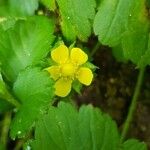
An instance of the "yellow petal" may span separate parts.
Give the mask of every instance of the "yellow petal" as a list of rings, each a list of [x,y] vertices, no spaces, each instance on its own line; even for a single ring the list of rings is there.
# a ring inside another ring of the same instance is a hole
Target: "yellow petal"
[[[59,63],[63,63],[67,61],[69,56],[69,51],[67,47],[65,45],[61,44],[60,46],[53,50],[52,49],[51,55],[52,59],[56,62]]]
[[[85,67],[81,67],[79,70],[78,75],[77,77],[79,81],[83,84],[88,86],[89,85],[91,84],[93,78],[93,74],[91,70],[90,69]]]
[[[66,96],[70,93],[71,89],[72,80],[68,79],[60,78],[57,82],[56,80],[55,87],[55,94],[61,97],[65,97]]]
[[[60,77],[60,67],[58,66],[52,66],[45,69],[46,70],[50,73],[50,74],[53,79],[56,80]]]
[[[71,51],[71,57],[70,55],[72,63],[75,63],[81,65],[85,63],[88,59],[88,55],[83,51],[79,48],[73,48]]]

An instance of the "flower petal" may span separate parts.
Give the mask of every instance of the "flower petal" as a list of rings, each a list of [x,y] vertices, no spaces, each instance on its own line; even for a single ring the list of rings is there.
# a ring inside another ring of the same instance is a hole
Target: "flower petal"
[[[55,86],[55,94],[61,97],[65,97],[66,96],[70,93],[71,89],[72,80],[68,79],[61,78],[57,81],[56,82],[54,88]]]
[[[46,70],[50,73],[50,74],[53,79],[56,80],[60,77],[60,67],[58,66],[52,66],[45,69]]]
[[[91,84],[93,78],[93,74],[91,70],[90,69],[85,67],[81,67],[79,70],[77,78],[82,84],[87,85],[87,86]]]
[[[70,58],[71,56],[71,60],[73,64],[74,63],[81,65],[85,63],[88,59],[88,55],[83,51],[79,48],[72,48]]]
[[[56,62],[59,63],[63,63],[67,61],[69,56],[69,51],[67,47],[63,44],[60,45],[60,46],[53,50],[52,49],[51,55],[52,59]]]

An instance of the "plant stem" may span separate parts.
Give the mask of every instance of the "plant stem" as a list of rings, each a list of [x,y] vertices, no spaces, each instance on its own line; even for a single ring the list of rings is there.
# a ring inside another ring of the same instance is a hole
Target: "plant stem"
[[[31,130],[26,136],[18,141],[14,149],[15,150],[21,150],[22,149],[24,144],[30,139],[33,139],[32,132]],[[30,143],[30,142],[29,141],[29,143]]]
[[[145,70],[145,67],[144,67],[140,69],[139,72],[139,73],[135,89],[131,102],[129,109],[129,111],[126,119],[124,125],[121,136],[121,142],[123,142],[126,137],[127,134],[130,126],[131,121],[132,121],[135,110],[137,105],[137,101],[139,96],[142,84]]]
[[[20,150],[25,142],[24,139],[22,139],[18,141],[16,146],[15,146],[14,150]]]
[[[5,96],[5,100],[14,106],[18,108],[20,107],[20,104],[8,91]]]
[[[100,46],[101,45],[98,41],[97,43],[94,47],[91,52],[91,55],[89,56],[93,57],[93,56],[96,52]]]
[[[8,148],[7,147],[7,141],[9,129],[10,124],[11,120],[11,112],[6,112],[4,118],[3,123],[2,121],[2,125],[1,136],[0,141],[3,145],[4,149]]]

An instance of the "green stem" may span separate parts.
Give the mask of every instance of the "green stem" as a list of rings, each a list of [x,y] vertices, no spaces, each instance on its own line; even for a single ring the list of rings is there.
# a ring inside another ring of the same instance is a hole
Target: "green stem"
[[[32,132],[31,130],[24,138],[19,140],[16,145],[14,149],[15,150],[21,150],[22,149],[24,144],[30,139],[33,139]]]
[[[8,148],[7,147],[7,143],[8,139],[7,141],[8,136],[9,128],[11,120],[11,112],[7,112],[4,117],[4,119],[2,123],[2,127],[1,134],[0,142],[3,144],[4,149]]]
[[[145,67],[140,69],[136,85],[133,97],[132,96],[131,104],[129,108],[129,111],[126,119],[124,125],[121,136],[121,141],[122,143],[125,139],[129,129],[131,121],[132,121],[133,117],[137,104],[138,96],[139,96],[142,84],[145,70]]]
[[[20,107],[20,104],[8,91],[5,96],[5,100],[14,106],[18,108]]]
[[[94,47],[91,52],[91,56],[92,58],[100,46],[101,45],[98,41],[97,43]]]
[[[14,150],[20,150],[23,146],[24,142],[25,143],[24,139],[18,141],[16,146],[15,146]]]

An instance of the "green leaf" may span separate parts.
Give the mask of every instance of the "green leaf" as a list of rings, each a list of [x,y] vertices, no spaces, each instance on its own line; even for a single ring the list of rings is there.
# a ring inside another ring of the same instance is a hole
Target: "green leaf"
[[[119,43],[122,36],[125,31],[126,27],[127,27],[128,19],[129,18],[131,14],[131,10],[134,9],[136,3],[140,3],[136,0],[103,0],[100,5],[98,13],[96,15],[94,22],[94,31],[97,36],[98,34],[99,40],[102,44],[111,46],[115,46]]]
[[[19,21],[19,18],[10,17],[6,18],[7,17],[1,17],[0,22],[0,28],[2,28],[4,30],[8,30],[9,28],[13,28],[13,27],[15,24],[18,19]]]
[[[149,64],[150,64],[150,60],[149,59],[150,55],[149,36],[149,22],[146,10],[145,1],[146,0],[138,0],[140,1],[133,0],[129,1],[119,0],[103,0],[100,5],[99,10],[95,18],[94,24],[94,28],[95,34],[99,36],[99,39],[103,44],[108,45],[113,47],[117,45],[121,45],[122,47],[120,50],[118,49],[113,50],[114,55],[120,60],[124,59],[126,60],[130,60],[134,63],[139,67],[141,68]],[[107,12],[107,16],[105,15]]]
[[[127,62],[127,60],[124,55],[122,45],[120,44],[112,48],[112,53],[115,58],[118,62],[125,62],[123,63]]]
[[[54,11],[56,8],[56,4],[55,0],[41,0],[41,1],[46,7],[52,11]]]
[[[140,67],[141,68],[147,66],[145,65],[150,65],[150,34],[148,38],[147,37],[148,43],[146,43],[147,45],[147,51],[145,51],[144,55],[143,55],[138,63],[138,67]]]
[[[38,68],[27,68],[26,70],[20,73],[14,85],[13,90],[17,98],[21,101],[22,105],[16,115],[11,125],[11,133],[10,131],[11,138],[15,138],[16,136],[21,137],[25,136],[28,131],[30,131],[31,127],[33,127],[36,121],[45,113],[53,99],[54,95],[53,81],[50,77],[48,73],[46,71],[42,71]]]
[[[148,53],[149,47],[148,45],[149,41],[149,23],[148,19],[146,15],[145,1],[141,0],[139,1],[138,1],[131,12],[131,14],[130,18],[128,22],[128,28],[124,34],[123,38],[122,39],[122,43],[123,51],[125,58],[130,60],[134,63],[136,64],[140,67],[147,66],[145,65],[149,64],[149,59],[146,59],[147,56],[149,52]]]
[[[95,10],[96,4],[95,0],[64,0],[56,0],[58,4],[62,20],[61,25],[63,33],[63,34],[67,39],[68,40],[74,41],[76,37],[77,36],[80,40],[85,41],[87,41],[88,38],[91,34],[91,30],[92,24],[95,14]]]
[[[20,17],[22,16],[33,15],[35,11],[36,9],[37,11],[38,5],[38,0],[7,0],[7,1],[0,3],[0,16],[19,16],[17,17],[21,16]]]
[[[130,31],[125,33],[123,38],[122,40],[122,44],[124,56],[126,59],[130,60],[134,63],[138,65],[138,64],[141,60],[141,59],[145,54],[147,50],[148,46],[147,42],[148,38],[148,34],[146,30],[144,32],[143,30],[144,26],[141,26],[137,31],[131,32]],[[143,65],[141,66],[143,66],[146,64],[143,62],[142,61]],[[148,60],[143,60],[146,61]]]
[[[147,148],[145,144],[146,143],[138,142],[140,141],[133,139],[129,139],[131,140],[126,140],[128,141],[124,142],[123,146],[123,150],[147,150]]]
[[[4,30],[0,28],[0,35],[1,33],[0,40],[0,61],[2,64],[2,71],[4,74],[8,79],[8,80],[13,81],[15,80],[19,72],[28,66],[32,65],[39,64],[42,59],[46,57],[49,51],[54,38],[53,34],[54,30],[53,21],[46,18],[41,16],[42,17],[31,17],[24,20],[18,20],[13,27],[8,29],[9,30]]]
[[[79,111],[78,113],[75,108],[69,104],[67,104],[62,102],[58,104],[58,108],[54,107],[51,107],[47,115],[44,116],[39,122],[36,128],[35,135],[35,141],[32,143],[33,149],[38,150],[44,149],[45,150],[53,149],[58,150],[77,150],[75,149],[84,150],[94,150],[98,149],[105,150],[115,150],[118,148],[119,142],[119,137],[116,125],[109,116],[102,114],[99,109],[93,108],[91,105],[87,106],[82,106]]]
[[[72,88],[79,94],[81,94],[81,90],[83,86],[81,83],[76,80],[75,80],[72,85]]]

